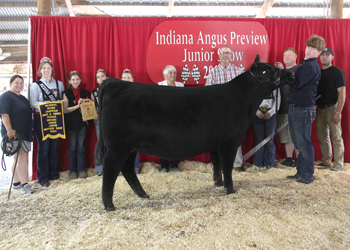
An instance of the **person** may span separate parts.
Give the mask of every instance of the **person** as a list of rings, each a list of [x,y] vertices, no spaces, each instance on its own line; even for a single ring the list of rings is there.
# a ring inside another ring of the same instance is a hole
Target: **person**
[[[205,86],[207,86],[226,83],[230,81],[239,75],[245,72],[243,67],[237,67],[233,64],[231,64],[232,54],[230,47],[226,46],[224,46],[219,49],[219,57],[220,63],[213,68],[209,73],[206,81]],[[241,167],[243,162],[243,158],[241,146],[239,146],[237,150],[237,151],[234,163],[234,167]]]
[[[10,90],[4,93],[0,97],[0,114],[2,118],[1,127],[1,134],[3,138],[6,134],[9,139],[16,138],[18,133],[23,140],[20,148],[17,153],[14,154],[14,160],[12,168],[13,176],[13,189],[21,189],[21,194],[28,195],[32,193],[31,187],[28,183],[28,153],[31,149],[33,123],[32,118],[32,110],[28,100],[21,93],[24,88],[24,79],[19,75],[15,75],[10,78]],[[18,159],[16,163],[17,156]]]
[[[337,171],[342,170],[344,159],[344,145],[342,136],[341,119],[341,114],[344,106],[346,95],[346,85],[344,72],[339,68],[331,64],[334,57],[333,49],[327,48],[320,54],[320,59],[322,67],[321,72],[321,78],[317,90],[317,95],[321,97],[316,100],[317,107],[316,110],[316,119],[315,121],[318,137],[320,141],[320,146],[322,154],[322,161],[320,165],[330,167],[332,167],[332,146],[330,141],[329,132],[331,133],[331,137],[334,150],[334,167],[330,170]]]
[[[98,113],[99,100],[98,95],[98,91],[100,86],[105,79],[107,79],[108,75],[107,72],[102,69],[98,69],[95,75],[97,84],[98,84],[98,88],[95,89],[91,91],[91,100],[95,102],[95,104],[97,112]],[[99,123],[98,114],[94,119],[95,129],[97,137],[98,140],[99,138]],[[103,173],[103,166],[101,165],[95,165],[95,171],[98,176],[101,176]]]
[[[184,87],[184,84],[180,82],[175,81],[176,79],[177,73],[176,68],[172,65],[167,65],[163,70],[163,75],[165,79],[164,81],[158,82],[158,85],[167,86]],[[169,165],[169,161],[165,159],[160,158],[161,168],[160,173],[165,173],[168,171]],[[170,165],[171,167],[171,171],[174,172],[180,172],[178,165],[180,161],[181,160],[172,160]]]
[[[133,74],[129,69],[125,69],[122,73],[121,76],[121,80],[125,81],[134,82],[134,79]],[[139,152],[137,152],[135,160],[135,170],[136,174],[140,173],[139,162],[140,156]]]
[[[30,86],[30,105],[35,109],[34,124],[34,129],[38,144],[37,163],[37,175],[38,181],[42,186],[46,187],[50,186],[50,180],[55,180],[59,178],[58,169],[58,152],[59,138],[55,139],[46,138],[48,139],[42,141],[42,133],[39,109],[37,104],[41,104],[45,102],[49,102],[62,100],[62,96],[64,89],[63,82],[53,79],[54,72],[52,62],[47,56],[41,59],[38,70],[38,74],[41,79]]]
[[[317,87],[321,74],[321,70],[317,60],[318,57],[325,48],[325,42],[323,38],[314,34],[306,42],[305,56],[295,74],[295,80],[290,86],[288,94],[288,102],[290,105],[288,113],[288,117],[292,141],[294,145],[299,151],[298,159],[296,163],[297,173],[292,176],[287,176],[287,178],[297,179],[297,181],[306,184],[312,183],[314,179],[313,177],[314,171],[314,151],[313,144],[311,140],[312,123],[316,115],[315,101],[317,92]]]
[[[70,173],[69,174],[69,179],[83,178],[87,177],[85,166],[85,139],[87,126],[87,122],[83,122],[82,114],[80,108],[81,103],[90,96],[90,92],[81,88],[81,78],[80,74],[76,71],[71,71],[68,76],[68,86],[67,90],[63,92],[63,104],[65,116],[65,126],[69,134],[70,144],[68,152],[68,157],[69,165],[68,169]]]
[[[280,95],[278,88],[278,91],[274,90],[271,96],[269,96],[263,100],[259,107],[253,120],[252,126],[254,132],[255,146],[261,142],[267,137],[274,133],[276,129],[277,123],[276,117],[276,113],[280,106],[280,98],[276,98],[276,95]],[[272,137],[267,143],[254,154],[254,161],[256,166],[261,168],[265,166],[269,169],[275,167],[274,164],[276,157],[276,148],[274,142],[274,137]]]
[[[295,163],[293,159],[293,153],[295,149],[296,161],[298,156],[298,150],[294,146],[291,139],[290,135],[290,131],[289,124],[280,130],[279,135],[280,142],[284,144],[285,148],[286,155],[286,159],[282,163],[283,165],[288,166],[295,166]],[[289,71],[294,73],[299,66],[296,62],[297,58],[297,51],[293,48],[289,47],[285,49],[283,56],[283,60],[286,67],[284,68],[282,62],[276,62],[275,66],[276,65],[279,69]],[[285,84],[280,88],[281,96],[281,103],[280,108],[278,112],[278,127],[284,126],[283,125],[288,123],[288,112],[289,106],[287,101],[288,95],[289,85]]]

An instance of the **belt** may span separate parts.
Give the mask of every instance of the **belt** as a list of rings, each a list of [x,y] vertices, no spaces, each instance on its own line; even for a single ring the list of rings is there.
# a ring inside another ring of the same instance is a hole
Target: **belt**
[[[301,107],[301,106],[294,104],[289,104],[289,107]]]
[[[324,109],[335,105],[338,103],[333,103],[335,104],[328,104],[322,105],[318,105],[316,106],[322,109]]]

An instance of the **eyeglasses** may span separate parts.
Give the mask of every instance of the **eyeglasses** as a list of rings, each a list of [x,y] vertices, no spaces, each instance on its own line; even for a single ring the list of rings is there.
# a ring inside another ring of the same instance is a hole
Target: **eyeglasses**
[[[231,51],[229,52],[219,52],[219,54],[223,55],[224,54],[228,55],[232,53]]]

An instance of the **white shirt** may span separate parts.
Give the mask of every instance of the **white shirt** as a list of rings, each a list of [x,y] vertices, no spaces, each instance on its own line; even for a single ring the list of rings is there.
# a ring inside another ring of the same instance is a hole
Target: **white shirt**
[[[165,80],[157,83],[159,84],[157,85],[168,86],[167,80]],[[177,87],[184,87],[184,84],[180,82],[175,81],[176,88]]]

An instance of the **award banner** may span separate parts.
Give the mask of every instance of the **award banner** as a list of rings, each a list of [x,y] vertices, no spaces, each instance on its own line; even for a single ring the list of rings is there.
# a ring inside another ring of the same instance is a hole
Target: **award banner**
[[[58,101],[54,102],[49,102],[41,104],[38,104],[40,112],[41,124],[42,133],[43,141],[47,139],[48,138],[53,139],[60,138],[65,139],[66,137],[64,123],[63,101]]]

